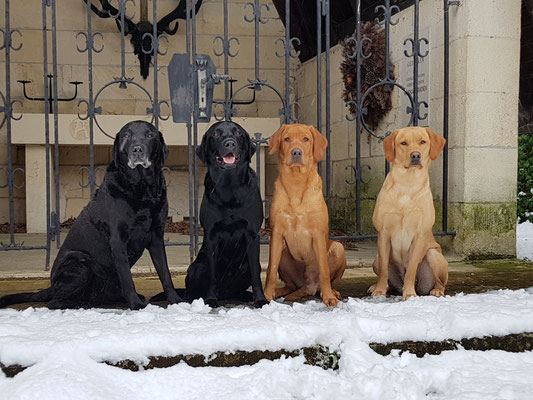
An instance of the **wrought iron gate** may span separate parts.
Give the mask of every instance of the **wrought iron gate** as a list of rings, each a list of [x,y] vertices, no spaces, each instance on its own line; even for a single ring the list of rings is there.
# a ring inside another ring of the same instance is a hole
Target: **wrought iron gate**
[[[169,119],[161,111],[162,107],[171,107],[167,99],[160,99],[159,86],[169,84],[159,80],[158,57],[163,54],[160,44],[165,35],[158,31],[158,0],[152,0],[153,30],[143,33],[142,40],[150,42],[148,48],[143,47],[142,52],[153,55],[151,73],[153,77],[153,87],[148,88],[126,72],[125,51],[128,19],[126,8],[127,3],[145,2],[145,0],[87,0],[72,1],[69,7],[86,7],[87,30],[78,32],[75,36],[86,43],[76,50],[87,55],[87,73],[88,97],[79,101],[80,111],[79,118],[89,122],[89,165],[81,168],[89,175],[87,185],[92,195],[97,187],[94,146],[95,135],[113,136],[97,121],[103,111],[98,102],[103,91],[111,86],[139,88],[151,105],[146,111],[152,118],[152,123],[158,128],[161,120]],[[5,19],[0,46],[5,58],[5,84],[0,86],[0,128],[6,128],[7,165],[1,168],[7,180],[0,188],[7,189],[9,206],[9,243],[0,243],[0,250],[23,250],[46,249],[46,268],[49,267],[51,243],[61,244],[59,191],[60,183],[59,169],[58,82],[56,0],[42,0],[43,82],[43,95],[45,120],[46,174],[46,242],[39,246],[25,246],[17,241],[15,233],[15,213],[14,190],[21,187],[14,182],[16,174],[24,174],[24,169],[13,165],[12,122],[24,116],[13,111],[16,103],[23,105],[23,100],[12,96],[12,72],[11,53],[19,51],[25,42],[20,30],[11,27],[10,7],[28,7],[20,2],[4,1]],[[346,116],[355,126],[356,151],[354,188],[356,203],[355,225],[348,235],[334,237],[341,239],[360,239],[376,237],[361,230],[361,189],[363,184],[361,157],[361,136],[367,133],[381,140],[389,133],[379,136],[366,123],[364,102],[369,93],[379,87],[394,88],[404,93],[410,105],[406,111],[411,125],[423,124],[428,104],[418,99],[418,60],[428,55],[421,52],[421,43],[428,43],[428,39],[420,36],[419,23],[419,0],[412,0],[413,24],[410,38],[404,43],[409,49],[405,51],[405,56],[413,59],[413,94],[390,75],[390,27],[395,24],[394,15],[400,10],[393,0],[383,0],[375,8],[376,20],[386,32],[386,74],[365,92],[361,90],[361,63],[368,55],[364,53],[364,42],[370,40],[361,35],[361,0],[350,0],[355,12],[355,35],[353,39],[356,51],[348,57],[355,59],[357,78],[357,97],[349,102],[356,113]],[[285,62],[285,87],[277,88],[260,77],[261,66],[260,49],[261,27],[270,21],[264,15],[271,5],[255,0],[242,5],[242,18],[255,28],[255,74],[233,92],[229,60],[238,53],[239,37],[229,35],[228,0],[223,0],[223,33],[213,37],[214,46],[222,50],[213,49],[212,56],[223,58],[223,67],[220,74],[206,75],[202,82],[212,80],[224,84],[224,99],[214,102],[221,108],[214,107],[213,118],[229,120],[237,114],[237,97],[245,88],[252,88],[254,95],[262,90],[272,90],[279,97],[280,123],[298,122],[297,111],[299,104],[294,101],[290,86],[291,61],[300,55],[295,49],[301,44],[300,39],[291,35],[291,0],[284,0],[284,14],[285,36],[275,41],[283,46],[283,50],[274,54]],[[331,0],[310,0],[304,2],[306,7],[316,7],[317,92],[316,103],[317,114],[316,125],[332,142],[330,114],[331,104],[330,86]],[[104,37],[92,28],[95,15],[91,10],[91,5],[100,6],[104,3],[116,4],[116,8],[104,10],[108,17],[118,19],[121,39],[121,66],[118,77],[96,88],[93,73],[93,56],[103,50],[103,45],[97,46],[94,39]],[[198,159],[194,156],[198,141],[198,122],[202,119],[199,101],[198,85],[194,85],[194,105],[187,119],[189,210],[189,241],[166,244],[189,246],[191,259],[197,252],[199,245],[199,181]],[[198,73],[205,65],[205,57],[197,53],[197,17],[193,10],[198,3],[193,0],[181,0],[186,4],[186,57],[192,67],[194,81],[198,81]],[[444,18],[444,62],[443,137],[448,137],[449,65],[449,31],[448,8],[460,2],[443,0]],[[447,226],[448,148],[444,149],[442,201],[442,230],[435,235],[452,235]],[[325,191],[328,205],[331,209],[332,169],[330,146],[321,172],[325,179]],[[254,133],[254,142],[259,145],[268,139],[261,133]],[[55,187],[50,188],[52,159],[54,159]],[[261,154],[257,151],[257,168],[260,168]],[[53,131],[49,129],[49,118],[54,120]],[[51,44],[48,43],[47,31],[51,32]],[[322,64],[321,53],[325,53],[325,65]],[[325,121],[322,120],[322,108],[325,107]]]

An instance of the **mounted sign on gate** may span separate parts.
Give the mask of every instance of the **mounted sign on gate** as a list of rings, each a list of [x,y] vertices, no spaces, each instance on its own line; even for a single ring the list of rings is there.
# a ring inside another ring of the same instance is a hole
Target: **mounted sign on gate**
[[[174,54],[169,65],[168,70],[171,102],[173,118],[173,122],[178,123],[185,123],[189,122],[191,113],[195,110],[198,122],[210,122],[212,112],[212,108],[214,89],[214,85],[220,83],[220,79],[224,79],[228,77],[227,75],[220,75],[216,74],[216,68],[209,55],[203,54],[197,54],[195,58],[196,69],[189,63],[189,54]],[[195,84],[197,87],[195,91]]]
[[[190,121],[190,116],[193,110],[194,104],[193,73],[188,54],[174,54],[168,67],[168,74],[170,89],[170,94],[173,122],[178,123],[182,122],[185,123]]]

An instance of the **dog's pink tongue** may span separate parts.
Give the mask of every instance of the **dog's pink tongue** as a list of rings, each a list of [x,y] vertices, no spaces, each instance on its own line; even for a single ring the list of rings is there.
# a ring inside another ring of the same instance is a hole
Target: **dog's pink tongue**
[[[233,164],[235,161],[235,156],[232,154],[229,155],[222,158],[226,164]]]

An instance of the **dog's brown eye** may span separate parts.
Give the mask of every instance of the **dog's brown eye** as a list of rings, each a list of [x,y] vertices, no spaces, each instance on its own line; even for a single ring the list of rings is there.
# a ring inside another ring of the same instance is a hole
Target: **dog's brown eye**
[[[403,141],[405,142],[401,142],[401,145],[406,146],[407,144],[407,142]]]
[[[290,138],[288,137],[287,137],[283,140],[286,142],[290,142]]]
[[[131,134],[129,132],[125,132],[127,133],[124,133],[124,138],[130,138]]]
[[[308,137],[304,137],[303,140],[304,142],[308,142],[309,140],[309,138]]]
[[[427,141],[423,140],[422,139],[421,144],[426,144],[426,142]]]
[[[154,137],[154,133],[152,132],[147,132],[145,135],[145,137],[149,138],[153,138]]]
[[[219,133],[218,132],[214,132],[213,135],[213,137],[219,137]]]

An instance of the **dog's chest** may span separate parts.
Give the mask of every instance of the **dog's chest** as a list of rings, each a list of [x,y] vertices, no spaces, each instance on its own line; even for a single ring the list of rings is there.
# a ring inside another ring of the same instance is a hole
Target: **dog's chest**
[[[312,226],[310,226],[309,215],[301,213],[292,213],[286,212],[279,215],[277,219],[281,225],[285,242],[288,247],[291,254],[295,259],[302,261],[307,260],[314,255],[312,244]]]
[[[138,243],[140,247],[145,246],[150,239],[152,235],[152,216],[150,210],[142,209],[130,216],[132,223],[128,227],[128,242],[129,246],[136,246]]]

